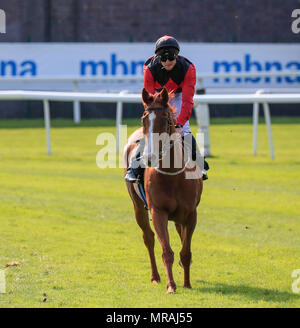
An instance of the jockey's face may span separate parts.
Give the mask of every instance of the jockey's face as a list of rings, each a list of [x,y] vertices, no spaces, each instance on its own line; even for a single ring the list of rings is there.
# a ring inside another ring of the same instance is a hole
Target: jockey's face
[[[176,64],[176,59],[175,59],[171,61],[168,59],[165,61],[161,61],[162,66],[168,71],[172,70]]]
[[[177,54],[178,56],[178,50],[175,49],[171,47],[167,48],[164,48],[158,51],[157,55],[159,56],[161,64],[164,68],[168,71],[172,70],[176,64]]]

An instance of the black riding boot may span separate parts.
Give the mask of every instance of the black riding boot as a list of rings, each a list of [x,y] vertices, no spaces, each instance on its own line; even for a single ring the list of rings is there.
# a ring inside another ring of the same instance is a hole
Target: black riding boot
[[[143,183],[143,179],[144,171],[145,169],[142,167],[135,168],[129,167],[127,168],[127,172],[124,178],[125,180],[126,181],[132,183]]]
[[[128,167],[127,170],[127,172],[124,178],[125,180],[126,181],[132,183],[138,183],[140,182],[139,179],[137,171],[138,170],[130,167]]]
[[[125,181],[132,183],[143,183],[143,179],[144,173],[145,168],[142,166],[140,154],[142,154],[144,149],[144,139],[141,139],[138,146],[137,146],[134,154],[133,154],[126,173],[125,178],[124,176]]]

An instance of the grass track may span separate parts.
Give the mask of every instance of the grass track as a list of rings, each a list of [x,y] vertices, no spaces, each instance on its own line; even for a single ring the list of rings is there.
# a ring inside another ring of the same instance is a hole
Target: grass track
[[[209,180],[205,182],[202,200],[198,209],[198,223],[192,240],[193,263],[191,269],[192,290],[182,290],[183,273],[178,264],[180,245],[173,223],[169,225],[171,244],[175,253],[174,274],[178,289],[176,295],[166,295],[166,275],[161,259],[161,248],[156,240],[157,260],[162,282],[159,286],[151,286],[150,281],[150,266],[146,249],[143,244],[141,232],[134,219],[133,208],[122,179],[122,169],[99,169],[95,162],[96,154],[100,147],[96,145],[96,136],[102,132],[114,132],[114,121],[106,120],[84,121],[79,128],[68,120],[52,120],[52,137],[53,157],[45,156],[45,134],[42,121],[36,120],[16,121],[0,120],[0,269],[5,270],[7,287],[7,294],[0,294],[0,307],[300,307],[300,295],[292,293],[292,271],[300,267],[300,118],[274,118],[273,130],[276,159],[273,163],[269,156],[265,125],[259,125],[259,156],[251,156],[252,138],[252,128],[249,119],[212,119],[211,140],[213,157],[209,159]],[[139,120],[127,120],[129,134],[139,124]],[[5,264],[19,260],[20,266],[5,268]]]

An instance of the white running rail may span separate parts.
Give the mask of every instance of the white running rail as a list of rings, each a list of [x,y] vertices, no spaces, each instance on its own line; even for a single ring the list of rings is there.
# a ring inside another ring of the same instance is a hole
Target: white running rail
[[[89,82],[130,82],[143,83],[143,76],[123,76],[72,76],[62,75],[60,76],[47,76],[1,77],[0,80],[0,84],[11,83],[16,84],[14,83],[25,82],[27,86],[30,83],[47,83],[45,82],[54,83],[70,83],[73,87],[73,91],[79,91],[79,84]],[[247,72],[229,72],[207,73],[202,73],[197,75],[197,88],[203,88],[204,84],[204,80],[211,79],[236,79],[258,77],[265,78],[300,77],[300,71],[284,70],[286,71],[269,71]],[[74,100],[73,105],[73,117],[75,123],[80,123],[81,115],[80,103],[78,100]],[[289,87],[285,92],[292,92]],[[232,89],[231,93],[236,93],[234,89]],[[224,93],[220,91],[216,93]]]
[[[43,102],[47,145],[47,155],[51,154],[50,119],[50,110],[49,101],[68,101],[72,102],[76,101],[89,102],[102,102],[117,103],[117,120],[116,128],[118,137],[120,134],[120,126],[122,122],[122,117],[123,103],[142,103],[141,94],[131,94],[123,92],[119,93],[107,93],[85,92],[71,92],[49,91],[39,91],[10,90],[6,91],[0,91],[0,101],[3,100],[7,101],[12,100],[34,100]],[[265,111],[265,115],[269,115],[267,120],[268,130],[271,130],[271,124],[268,105],[274,103],[300,103],[300,92],[293,94],[265,94],[261,93],[249,94],[237,94],[215,95],[195,95],[194,98],[196,116],[199,124],[199,131],[202,132],[204,127],[208,134],[209,120],[205,122],[201,119],[201,115],[203,106],[208,106],[208,104],[258,104],[262,103]],[[269,132],[270,149],[272,159],[274,159],[274,153],[272,137]],[[205,149],[205,156],[210,155],[210,146],[208,142],[208,148]],[[117,138],[117,152],[120,153],[119,142],[119,138]]]

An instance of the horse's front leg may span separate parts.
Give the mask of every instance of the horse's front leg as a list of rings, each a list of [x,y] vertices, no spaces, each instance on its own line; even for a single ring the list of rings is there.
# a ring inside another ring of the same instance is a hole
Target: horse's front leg
[[[135,206],[135,214],[136,220],[143,232],[143,237],[146,248],[147,247],[149,255],[151,266],[151,272],[152,270],[151,278],[151,282],[154,284],[158,284],[160,281],[160,276],[158,272],[155,258],[154,249],[154,234],[150,226],[147,211],[142,207],[144,206]]]
[[[181,234],[182,244],[182,248],[180,254],[180,260],[182,265],[184,269],[184,288],[191,288],[190,277],[190,267],[192,254],[191,251],[191,243],[192,235],[194,231],[196,225],[197,219],[197,214],[196,210],[190,214],[188,218],[187,224],[182,226]]]
[[[165,212],[153,209],[151,209],[152,219],[153,223],[157,236],[162,248],[162,257],[167,273],[167,280],[168,278],[167,287],[167,293],[175,293],[176,289],[176,285],[174,280],[172,271],[172,267],[174,260],[174,253],[170,247],[168,229],[168,216]]]

